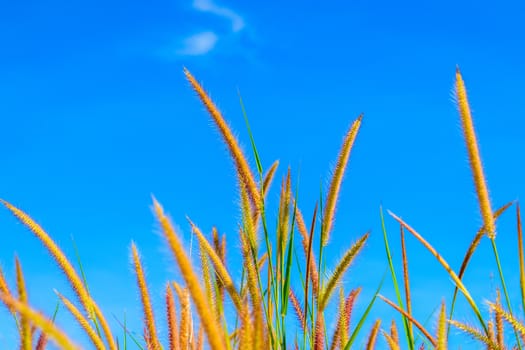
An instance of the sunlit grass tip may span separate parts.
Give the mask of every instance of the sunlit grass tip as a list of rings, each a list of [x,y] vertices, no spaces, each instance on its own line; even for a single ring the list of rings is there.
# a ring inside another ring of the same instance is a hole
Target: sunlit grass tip
[[[460,114],[461,122],[468,154],[469,161],[472,172],[474,183],[485,228],[488,237],[492,239],[496,236],[496,228],[488,190],[483,169],[477,140],[465,86],[459,67],[456,67],[456,79],[455,90],[458,108]]]
[[[334,222],[337,201],[344,175],[349,159],[351,151],[361,125],[363,115],[361,114],[352,124],[344,138],[343,142],[333,173],[330,183],[326,199],[326,203],[324,209],[321,236],[322,245],[325,246],[329,239]]]
[[[235,164],[240,177],[246,185],[254,208],[258,208],[261,204],[260,199],[260,195],[255,178],[239,145],[230,128],[215,104],[199,83],[193,76],[188,69],[184,68],[184,74],[208,111],[221,134],[226,144]]]

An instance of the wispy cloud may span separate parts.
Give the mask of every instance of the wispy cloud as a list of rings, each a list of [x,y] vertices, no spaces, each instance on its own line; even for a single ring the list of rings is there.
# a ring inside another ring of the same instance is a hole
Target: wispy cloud
[[[231,21],[232,29],[233,32],[239,32],[244,28],[245,24],[244,20],[241,16],[231,9],[223,6],[216,5],[213,1],[209,0],[194,0],[193,7],[197,10],[204,12],[208,12],[216,15],[222,17]]]
[[[218,40],[218,36],[214,32],[210,31],[206,31],[192,35],[183,40],[183,47],[177,53],[184,55],[191,55],[195,56],[199,55],[203,55],[211,51],[215,46]]]
[[[173,55],[173,53],[179,56],[200,56],[208,54],[216,47],[218,42],[228,38],[232,39],[232,34],[236,34],[242,31],[245,27],[245,22],[242,16],[230,8],[221,5],[217,5],[213,0],[193,0],[192,6],[193,10],[211,14],[229,22],[231,28],[225,33],[218,34],[218,31],[211,30],[206,30],[190,34],[187,36],[179,39],[175,49],[169,47],[161,51],[166,52],[171,52],[167,55]]]

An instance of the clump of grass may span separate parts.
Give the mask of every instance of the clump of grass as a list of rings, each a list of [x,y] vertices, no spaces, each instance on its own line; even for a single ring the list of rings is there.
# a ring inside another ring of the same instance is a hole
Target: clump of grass
[[[444,258],[433,247],[427,240],[398,216],[389,212],[392,217],[400,224],[402,232],[401,241],[407,309],[401,301],[398,284],[395,275],[383,218],[382,219],[387,257],[392,273],[393,281],[398,298],[399,306],[384,297],[381,298],[395,308],[403,317],[405,324],[405,331],[409,345],[413,349],[416,345],[407,322],[416,326],[435,348],[440,349],[446,348],[450,328],[444,329],[445,321],[463,331],[482,343],[489,349],[506,349],[503,339],[503,318],[511,324],[516,340],[515,348],[521,349],[525,342],[520,337],[520,324],[516,319],[512,311],[511,305],[496,244],[496,219],[514,203],[510,201],[495,212],[492,211],[489,195],[488,188],[483,171],[480,154],[464,83],[461,73],[457,67],[455,89],[457,102],[468,155],[483,224],[476,234],[466,253],[458,274],[454,271]],[[453,281],[455,286],[448,319],[444,318],[445,304],[443,304],[440,312],[437,337],[433,339],[428,330],[411,316],[410,297],[406,258],[406,250],[404,239],[403,230],[410,232],[434,256],[447,272]],[[495,320],[484,320],[478,305],[462,281],[470,260],[484,235],[488,237],[492,246],[501,284],[509,311],[504,311],[501,305],[499,290],[496,304],[488,304],[496,314]],[[479,322],[480,328],[452,319],[455,304],[458,291],[463,294]],[[525,268],[519,208],[517,203],[517,216],[518,248],[521,294],[525,296]],[[386,334],[387,341],[393,349],[400,343],[395,341]],[[525,298],[522,297],[522,305],[525,305]]]
[[[96,303],[90,296],[85,285],[72,265],[65,255],[47,233],[32,219],[24,212],[1,198],[0,203],[12,212],[15,217],[32,231],[48,250],[65,275],[73,289],[86,313],[86,317],[92,320],[94,325],[100,323],[104,332],[109,349],[116,350],[117,347],[109,326],[103,314]],[[20,304],[12,303],[8,305],[27,305],[20,300]],[[98,332],[100,337],[100,330]]]
[[[380,328],[385,322],[377,318],[362,343],[366,349],[374,349],[382,337],[389,349],[424,349],[428,347],[444,350],[448,347],[449,327],[453,326],[480,342],[488,349],[506,349],[504,333],[505,323],[514,331],[517,349],[525,342],[525,326],[512,310],[496,246],[496,220],[513,202],[507,204],[493,213],[490,201],[463,79],[458,69],[456,73],[456,97],[483,224],[475,236],[457,273],[426,239],[402,219],[389,211],[392,218],[399,224],[403,278],[402,289],[398,283],[382,210],[381,219],[387,260],[395,290],[397,303],[380,294],[384,278],[357,322],[351,319],[362,287],[355,286],[345,295],[343,279],[354,260],[363,250],[371,233],[356,237],[355,242],[347,248],[331,274],[327,273],[323,253],[328,246],[334,225],[336,208],[346,168],[363,119],[362,114],[352,123],[344,137],[326,194],[316,203],[309,227],[301,210],[297,186],[289,168],[282,180],[275,229],[270,228],[267,210],[266,197],[280,163],[275,162],[265,171],[249,125],[242,99],[241,106],[248,129],[256,165],[254,172],[225,119],[199,83],[188,70],[184,69],[185,76],[205,107],[229,151],[238,182],[240,218],[236,243],[240,249],[242,261],[242,278],[237,282],[232,276],[226,263],[226,239],[214,228],[209,236],[188,218],[189,225],[198,242],[200,270],[184,249],[180,236],[159,202],[153,197],[153,211],[180,272],[183,283],[167,281],[163,298],[168,342],[163,345],[138,250],[135,244],[131,243],[131,255],[143,312],[143,339],[132,338],[138,348],[150,350],[178,350],[210,348],[216,350],[249,349],[351,349],[378,297],[400,313],[407,346],[401,343],[396,321],[392,321],[388,330]],[[0,200],[3,205],[41,241],[64,274],[78,299],[76,303],[57,292],[59,300],[73,316],[96,350],[122,348],[97,304],[91,297],[81,264],[81,277],[70,261],[46,232],[24,212],[5,200]],[[409,262],[404,233],[409,232],[432,254],[454,282],[455,287],[448,317],[446,303],[442,300],[434,331],[414,317],[409,274]],[[21,263],[15,258],[16,288],[10,288],[0,269],[0,301],[4,303],[16,322],[20,340],[20,350],[45,349],[48,339],[64,349],[78,349],[77,345],[53,323],[54,319],[45,317],[30,306]],[[506,306],[502,305],[499,290],[494,303],[486,302],[494,317],[486,320],[462,279],[472,256],[484,236],[488,237],[492,245]],[[466,298],[479,324],[475,326],[453,319],[454,306],[459,291]],[[519,204],[516,204],[521,302],[525,309],[525,262]],[[128,331],[124,320],[124,349],[127,349]],[[232,304],[233,319],[227,319],[225,313]],[[337,310],[334,314],[327,311],[331,303],[336,304]],[[302,249],[300,254],[295,251],[298,238]],[[330,339],[328,325],[335,325]],[[36,328],[40,330],[40,337],[34,337]],[[417,338],[423,336],[423,341],[417,345]],[[287,317],[292,311],[296,317]]]

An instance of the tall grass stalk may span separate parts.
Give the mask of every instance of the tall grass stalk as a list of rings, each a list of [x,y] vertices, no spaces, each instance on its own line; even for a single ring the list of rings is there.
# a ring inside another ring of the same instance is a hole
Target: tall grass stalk
[[[473,177],[481,214],[484,222],[484,230],[491,242],[501,283],[509,311],[512,315],[512,309],[496,245],[496,228],[494,216],[491,205],[489,195],[488,188],[483,170],[478,144],[469,105],[465,85],[458,66],[456,69],[456,95],[458,107],[461,119],[468,156]],[[519,341],[518,333],[514,329],[518,347],[521,350],[521,345]]]

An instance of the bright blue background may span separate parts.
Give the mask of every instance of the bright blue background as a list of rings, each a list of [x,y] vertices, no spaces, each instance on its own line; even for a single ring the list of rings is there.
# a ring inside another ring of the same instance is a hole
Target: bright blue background
[[[253,3],[234,1],[112,1],[70,2],[56,1],[5,2],[0,13],[0,143],[1,149],[0,196],[34,216],[73,260],[72,235],[79,249],[92,292],[113,323],[112,313],[122,321],[125,309],[130,327],[141,334],[140,306],[130,262],[130,241],[135,240],[143,256],[162,334],[166,335],[162,308],[163,282],[178,275],[150,209],[153,193],[175,220],[189,247],[190,237],[186,214],[207,233],[214,224],[227,235],[231,273],[240,274],[236,228],[239,217],[238,196],[232,164],[207,114],[183,77],[184,65],[203,83],[235,131],[251,160],[250,145],[237,97],[238,87],[243,95],[254,135],[266,169],[277,158],[281,165],[269,199],[274,210],[280,181],[290,164],[295,181],[299,175],[299,204],[309,221],[321,184],[327,185],[345,130],[362,111],[365,115],[342,189],[328,257],[331,267],[356,238],[369,229],[373,232],[366,248],[345,278],[347,290],[361,284],[364,288],[354,315],[359,316],[385,272],[386,262],[379,217],[380,204],[398,214],[425,236],[456,269],[481,223],[457,113],[452,97],[455,65],[461,66],[467,86],[494,208],[524,196],[525,108],[522,104],[525,78],[524,3],[519,1],[480,2],[360,1],[335,1],[328,4],[300,1]],[[14,288],[14,252],[21,258],[32,304],[50,314],[56,302],[52,288],[72,296],[64,278],[36,239],[4,210],[0,211],[0,261],[10,284]],[[412,237],[407,237],[415,316],[434,330],[433,308],[452,294],[452,282],[431,255]],[[498,279],[489,242],[484,239],[467,272],[466,283],[486,313],[484,298],[493,299]],[[513,207],[498,223],[498,244],[515,310],[521,311],[518,286],[515,216]],[[0,342],[2,349],[15,346],[14,322],[2,308]],[[386,328],[396,313],[379,301],[363,332],[368,333],[374,317],[383,317]],[[396,263],[400,263],[398,225],[388,216],[387,225]],[[86,342],[62,309],[58,321],[81,343]],[[474,316],[460,304],[458,319],[474,323]],[[456,336],[456,343],[466,342],[462,348],[476,348],[475,342]],[[381,293],[394,299],[390,279]]]

